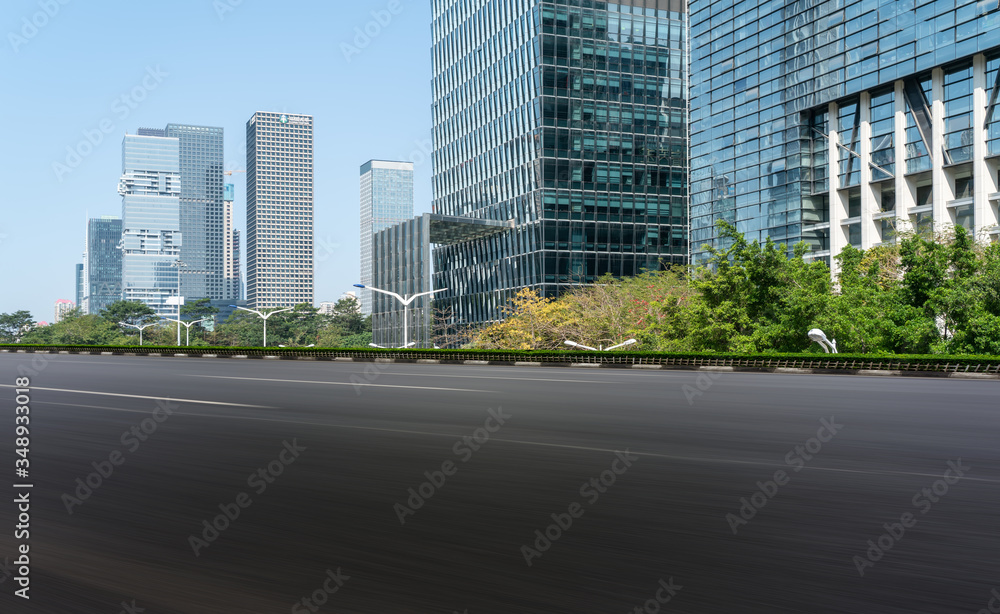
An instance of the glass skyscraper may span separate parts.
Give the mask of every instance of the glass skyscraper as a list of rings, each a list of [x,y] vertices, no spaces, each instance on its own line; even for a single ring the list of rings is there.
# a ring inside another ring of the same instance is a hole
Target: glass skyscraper
[[[226,273],[225,266],[225,254],[224,185],[224,128],[170,123],[165,127],[164,136],[178,138],[181,183],[180,206],[180,229],[184,240],[181,249],[181,260],[186,264],[181,279],[181,295],[188,301],[204,298],[219,300],[225,298]]]
[[[105,216],[88,220],[86,241],[85,262],[81,267],[83,276],[82,285],[82,301],[77,303],[85,314],[97,314],[112,303],[122,299],[122,283],[123,259],[121,247],[122,237],[122,220],[111,216]]]
[[[414,202],[413,195],[413,163],[372,160],[362,165],[360,169],[360,234],[361,284],[378,286],[373,281],[373,235],[401,222],[406,221],[413,217]],[[372,314],[372,298],[369,292],[362,292],[360,298],[361,312],[365,315]]]
[[[692,62],[691,105],[691,242],[694,261],[706,259],[705,243],[720,245],[715,223],[727,219],[750,239],[772,238],[790,245],[802,239],[811,246],[811,256],[831,261],[848,243],[862,249],[893,241],[896,232],[943,230],[957,223],[995,240],[1000,181],[1000,114],[994,110],[1000,90],[1000,12],[997,1],[858,0],[744,2],[691,0]]]
[[[627,276],[687,261],[687,16],[681,0],[562,1],[532,0],[433,0],[433,60],[434,213],[514,222],[515,230],[434,249],[434,287],[450,289],[437,297],[438,305],[451,311],[457,323],[499,319],[508,299],[523,287],[551,297],[575,284],[593,283],[603,274]]]
[[[256,112],[247,123],[247,300],[250,307],[255,309],[293,306],[300,303],[312,303],[314,299],[314,207],[313,176],[314,178],[313,116],[260,112]]]
[[[85,307],[83,302],[85,282],[84,264],[78,262],[75,266],[75,281],[76,279],[75,288],[75,303],[81,310]]]
[[[161,316],[176,316],[180,307],[168,304],[167,298],[179,296],[179,281],[183,267],[176,266],[180,253],[182,241],[180,229],[180,173],[179,138],[141,135],[125,135],[122,147],[122,173],[118,189],[122,199],[121,239],[123,248],[122,263],[123,299],[145,302]]]

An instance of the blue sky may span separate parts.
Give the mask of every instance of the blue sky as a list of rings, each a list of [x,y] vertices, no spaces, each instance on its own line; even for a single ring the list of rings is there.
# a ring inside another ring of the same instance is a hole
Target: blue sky
[[[316,301],[335,300],[359,280],[359,165],[372,158],[415,161],[415,214],[431,210],[430,116],[430,9],[428,0],[170,0],[84,2],[80,0],[5,0],[0,23],[3,47],[0,51],[0,110],[6,122],[0,156],[0,313],[28,308],[38,320],[52,321],[55,299],[75,299],[74,265],[82,260],[86,216],[121,215],[118,192],[122,136],[143,127],[163,128],[169,121],[224,127],[226,169],[245,169],[245,123],[256,110],[311,114],[315,117],[315,166]],[[245,174],[234,174],[236,226],[245,231]],[[366,29],[377,34],[367,40],[357,34]],[[360,53],[345,52],[345,43]]]

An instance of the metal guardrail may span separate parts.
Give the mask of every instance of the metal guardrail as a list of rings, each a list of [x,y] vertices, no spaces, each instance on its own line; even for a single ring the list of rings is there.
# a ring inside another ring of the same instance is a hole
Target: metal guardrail
[[[120,346],[107,347],[93,346],[34,346],[0,345],[0,353],[73,354],[152,356],[170,357],[177,356],[218,358],[343,360],[348,359],[365,362],[387,359],[404,362],[431,361],[447,364],[474,362],[493,364],[540,363],[556,366],[570,364],[595,364],[610,367],[657,366],[661,368],[694,369],[705,367],[717,367],[751,371],[756,370],[792,369],[834,372],[871,371],[957,373],[1000,375],[1000,357],[969,356],[925,357],[869,357],[845,355],[777,355],[739,356],[683,355],[647,353],[553,352],[521,353],[497,351],[437,350],[377,350],[359,349],[251,348]]]

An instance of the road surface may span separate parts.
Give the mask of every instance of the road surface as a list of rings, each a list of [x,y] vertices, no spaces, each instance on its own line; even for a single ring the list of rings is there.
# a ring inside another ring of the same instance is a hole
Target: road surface
[[[0,455],[9,501],[0,506],[0,563],[17,557],[15,483],[30,482],[30,601],[15,596],[18,579],[0,568],[0,612],[147,614],[322,612],[355,613],[850,613],[976,613],[1000,592],[1000,382],[909,378],[420,365],[209,359],[7,355],[0,355]],[[30,374],[30,478],[15,478],[15,381],[20,371]]]

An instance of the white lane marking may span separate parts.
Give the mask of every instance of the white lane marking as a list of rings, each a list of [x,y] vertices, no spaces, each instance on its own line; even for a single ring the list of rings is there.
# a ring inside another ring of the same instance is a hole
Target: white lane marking
[[[270,406],[265,406],[237,403],[233,403],[191,399],[187,399],[165,396],[150,396],[114,393],[67,389],[47,388],[31,386],[31,390],[36,390],[95,395],[117,397],[170,401],[188,403],[215,405],[241,407],[249,407],[269,409],[277,409]],[[9,388],[14,388],[17,386],[0,384],[0,387]]]
[[[225,376],[204,375],[198,374],[182,374],[182,376],[220,379],[241,380],[273,382],[323,385],[357,386],[395,388],[400,388],[424,390],[493,393],[497,391],[468,389],[435,387],[393,385],[383,384],[319,381],[283,379],[278,379]]]
[[[182,413],[174,411],[178,415],[207,418],[264,421],[342,429],[359,430],[450,438],[461,438],[462,434],[451,434],[388,428],[324,423],[237,415],[217,415],[197,413]],[[774,462],[754,461],[683,456],[634,451],[626,446],[630,454],[648,457],[689,462],[732,464],[772,467],[788,467],[788,465]],[[490,437],[491,440],[520,445],[525,445],[607,453],[618,453],[621,449],[507,439]],[[894,475],[938,478],[942,474],[884,470],[861,470],[808,466],[803,469],[833,472],[869,475]],[[969,477],[962,477],[963,480],[1000,484],[1000,479]],[[79,406],[101,409],[139,413],[148,413],[147,411],[100,407],[96,406]],[[58,404],[52,402],[38,401],[35,404]]]

